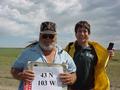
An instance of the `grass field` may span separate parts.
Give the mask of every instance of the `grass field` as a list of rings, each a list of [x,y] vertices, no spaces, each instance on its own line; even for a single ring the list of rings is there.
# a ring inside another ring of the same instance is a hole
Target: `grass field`
[[[15,60],[18,55],[22,50],[23,49],[17,48],[0,48],[0,90],[17,90],[18,84],[20,82],[12,78],[11,74],[10,73],[10,69],[12,64]],[[119,71],[120,67],[120,51],[115,51],[115,55],[111,61],[110,59],[107,69],[108,75],[110,79],[111,83],[111,90],[120,90],[120,69]]]
[[[23,49],[15,48],[16,49],[10,48],[0,48],[0,90],[17,90],[18,82],[17,80],[13,79],[10,73],[10,69],[12,64],[18,55],[21,51]]]

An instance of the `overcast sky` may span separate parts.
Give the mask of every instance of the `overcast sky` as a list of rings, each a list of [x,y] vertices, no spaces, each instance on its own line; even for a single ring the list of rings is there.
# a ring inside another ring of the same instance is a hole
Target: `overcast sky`
[[[69,42],[75,40],[74,29],[75,24],[79,21],[82,20],[87,20],[91,25],[91,35],[90,40],[96,41],[104,45],[106,48],[109,42],[113,42],[115,43],[115,47],[116,49],[120,49],[120,0],[0,0],[0,47],[25,47],[29,42],[34,40],[38,40],[39,32],[39,27],[42,21],[51,21],[56,22],[57,26],[58,38],[58,42],[63,48]]]

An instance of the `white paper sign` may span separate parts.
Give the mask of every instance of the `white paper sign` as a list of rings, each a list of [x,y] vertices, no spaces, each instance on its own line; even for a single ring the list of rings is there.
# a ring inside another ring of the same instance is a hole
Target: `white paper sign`
[[[59,78],[59,74],[62,73],[63,73],[64,69],[65,68],[61,65],[49,65],[51,66],[43,65],[36,65],[38,66],[33,66],[32,69],[34,71],[35,75],[35,77],[31,84],[31,90],[64,90],[62,89],[67,90],[67,86],[63,86],[63,85]]]

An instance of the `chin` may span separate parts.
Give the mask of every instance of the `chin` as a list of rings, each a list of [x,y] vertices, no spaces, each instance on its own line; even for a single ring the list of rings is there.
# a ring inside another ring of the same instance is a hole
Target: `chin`
[[[80,40],[81,43],[86,43],[86,40]]]
[[[55,43],[51,44],[52,45],[48,44],[46,45],[42,43],[40,43],[41,48],[46,51],[51,51],[54,47],[55,49]]]
[[[46,51],[50,51],[54,48],[56,47],[54,45],[50,45],[48,46],[42,46],[41,48]]]
[[[48,46],[43,46],[42,49],[46,51],[51,51],[53,48],[54,47]]]

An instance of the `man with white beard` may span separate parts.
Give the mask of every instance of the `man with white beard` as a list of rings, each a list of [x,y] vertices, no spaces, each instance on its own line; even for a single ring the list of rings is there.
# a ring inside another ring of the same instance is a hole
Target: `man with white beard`
[[[68,67],[67,66],[67,70],[68,72],[63,73],[59,75],[60,79],[61,80],[63,84],[69,85],[73,84],[76,80],[76,67],[73,60],[68,53],[61,48],[56,44],[57,40],[56,25],[54,22],[46,21],[41,24],[39,37],[39,41],[35,43],[33,43],[27,46],[20,56],[18,57],[16,61],[13,65],[11,69],[11,73],[15,79],[21,80],[20,81],[19,90],[23,90],[23,82],[32,82],[30,81],[34,80],[34,72],[31,70],[25,70],[25,69],[27,66],[28,61],[35,61],[39,62],[46,63],[61,64],[66,63]]]

